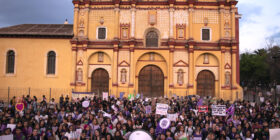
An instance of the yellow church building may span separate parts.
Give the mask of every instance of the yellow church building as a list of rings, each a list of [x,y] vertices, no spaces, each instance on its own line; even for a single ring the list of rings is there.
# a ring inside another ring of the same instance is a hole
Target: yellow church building
[[[57,98],[63,93],[71,96],[72,92],[91,93],[100,96],[104,91],[119,98],[121,92],[125,95],[141,93],[148,97],[164,97],[196,95],[214,97],[233,100],[243,98],[242,89],[239,85],[239,17],[236,0],[73,0],[74,8],[74,18],[73,25],[67,24],[23,24],[0,29],[0,68],[0,89],[9,89],[10,94],[15,89],[30,89],[18,91],[12,95],[29,94],[39,96],[50,93],[49,89],[57,89],[56,93],[51,96]]]

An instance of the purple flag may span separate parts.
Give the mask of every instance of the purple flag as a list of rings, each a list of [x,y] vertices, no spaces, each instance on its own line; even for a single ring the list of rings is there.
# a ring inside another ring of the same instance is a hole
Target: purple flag
[[[197,106],[202,106],[203,104],[203,98],[200,98],[198,102],[197,101]]]
[[[227,115],[232,116],[233,116],[235,111],[234,104],[232,104],[226,111]]]

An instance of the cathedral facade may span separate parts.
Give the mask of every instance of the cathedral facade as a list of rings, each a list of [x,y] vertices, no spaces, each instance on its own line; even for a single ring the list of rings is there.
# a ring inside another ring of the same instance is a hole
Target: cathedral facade
[[[242,89],[239,85],[239,14],[236,6],[237,0],[118,0],[73,0],[74,8],[74,18],[73,25],[65,24],[58,25],[42,24],[25,24],[0,29],[0,48],[3,53],[0,60],[0,66],[4,67],[1,71],[1,88],[11,87],[62,88],[81,93],[93,93],[98,96],[105,92],[118,97],[122,93],[126,96],[139,93],[149,97],[165,97],[195,95],[215,97],[234,100],[242,97]]]

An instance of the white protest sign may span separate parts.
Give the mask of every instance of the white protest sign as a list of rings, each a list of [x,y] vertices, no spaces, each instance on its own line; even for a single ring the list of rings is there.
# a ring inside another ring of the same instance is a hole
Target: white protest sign
[[[215,116],[226,116],[226,105],[212,105],[212,115]]]
[[[13,135],[2,135],[4,136],[0,136],[0,140],[13,140]]]
[[[202,137],[193,137],[193,140],[202,140]]]
[[[7,127],[8,128],[12,129],[10,130],[12,131],[16,128],[16,124],[8,124]]]
[[[168,107],[168,105],[167,104],[157,103],[156,106],[156,114],[163,115],[167,115]]]
[[[264,102],[265,98],[264,97],[260,97],[260,102]]]
[[[89,101],[83,101],[82,104],[83,107],[86,108],[89,106]]]
[[[277,85],[276,88],[276,93],[279,94],[280,94],[280,85]]]
[[[175,114],[167,114],[167,118],[171,121],[177,122],[176,121],[178,117],[178,114],[177,113]]]
[[[269,140],[279,140],[280,134],[280,129],[269,129],[269,133],[270,137]]]
[[[108,92],[103,92],[103,100],[108,100]]]

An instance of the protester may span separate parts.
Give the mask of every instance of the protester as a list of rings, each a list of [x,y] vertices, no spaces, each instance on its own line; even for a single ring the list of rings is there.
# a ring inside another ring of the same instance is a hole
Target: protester
[[[36,97],[24,96],[19,100],[14,96],[7,107],[0,105],[0,132],[1,136],[5,136],[12,135],[13,138],[19,140],[47,140],[51,139],[74,140],[126,140],[132,132],[140,129],[148,133],[154,140],[212,140],[216,139],[221,140],[235,139],[246,140],[269,140],[269,129],[279,128],[280,124],[279,113],[279,107],[268,100],[260,104],[251,103],[247,101],[236,101],[232,103],[228,101],[220,100],[213,98],[201,98],[197,96],[188,96],[181,98],[173,98],[169,99],[161,98],[142,98],[139,95],[137,99],[117,98],[112,97],[105,100],[96,97],[92,98],[72,99],[71,101],[68,95],[64,99],[63,94],[59,99],[59,104],[52,98],[49,103],[44,95],[42,101],[38,101]],[[167,117],[166,115],[160,115],[156,113],[156,103],[168,104],[168,114],[177,114],[173,121],[172,119],[168,128],[163,130],[161,124],[159,124],[160,120]],[[212,105],[225,105],[227,109],[225,116],[219,116],[213,115]],[[17,103],[24,103],[24,108],[22,111],[16,108]],[[205,106],[209,109],[205,111],[199,111],[199,106]]]

